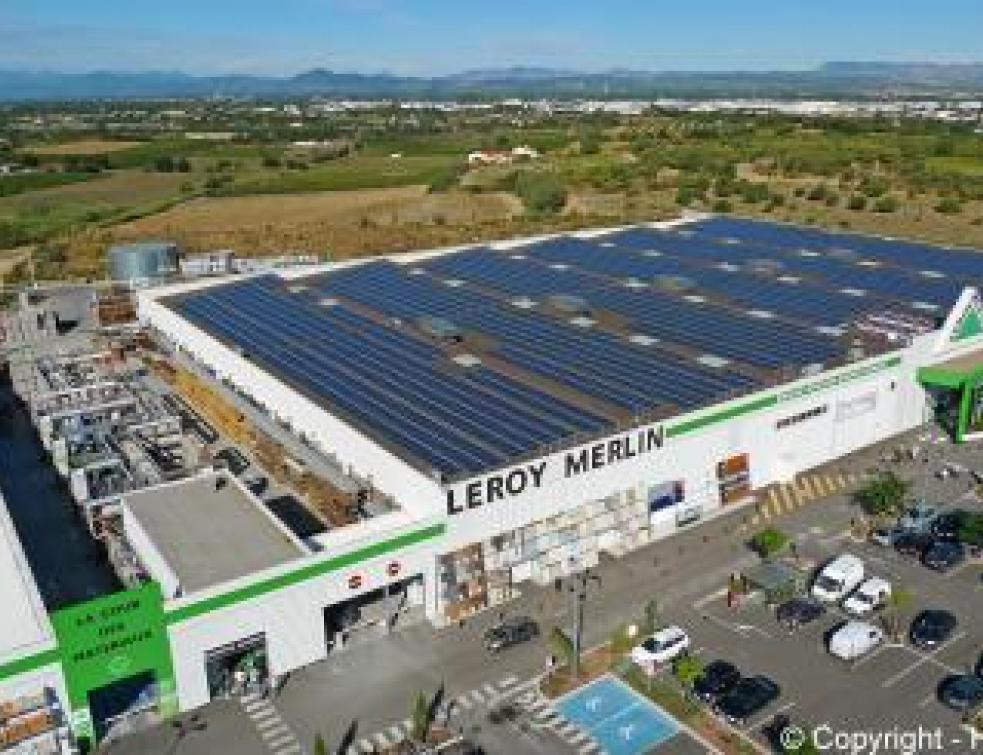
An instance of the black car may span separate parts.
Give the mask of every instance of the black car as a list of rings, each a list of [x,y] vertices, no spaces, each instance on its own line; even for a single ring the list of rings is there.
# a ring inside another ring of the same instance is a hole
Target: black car
[[[923,553],[921,560],[924,565],[938,571],[947,571],[961,563],[965,560],[965,551],[962,545],[957,542],[940,540],[936,542]]]
[[[249,462],[243,454],[234,447],[227,447],[215,453],[215,459],[218,466],[226,468],[236,477],[240,476],[249,466]]]
[[[736,724],[744,724],[752,716],[776,700],[780,694],[780,687],[774,682],[766,677],[759,675],[740,679],[734,687],[717,701],[716,710],[730,722]]]
[[[826,609],[822,603],[815,599],[799,597],[787,601],[779,606],[776,611],[776,617],[778,622],[791,629],[815,620],[824,614]]]
[[[941,684],[938,691],[939,699],[947,706],[959,711],[973,710],[983,702],[983,679],[973,674],[965,674],[947,677]]]
[[[741,675],[738,669],[732,664],[723,660],[716,660],[707,665],[694,685],[694,690],[698,697],[706,701],[712,701],[729,692],[741,680]]]
[[[962,509],[958,509],[941,514],[931,525],[931,531],[935,538],[948,541],[958,541],[960,529],[967,520],[969,516],[968,512]]]
[[[956,618],[951,612],[940,609],[931,609],[923,611],[916,616],[911,625],[909,635],[913,644],[919,647],[931,647],[946,641],[950,637],[958,622]]]
[[[929,533],[911,532],[904,532],[895,539],[894,544],[896,551],[900,554],[913,557],[920,557],[929,548],[933,545],[935,541],[933,536]]]
[[[529,640],[539,635],[539,626],[533,619],[527,616],[520,616],[505,621],[489,629],[484,635],[483,642],[486,649],[492,652],[499,652],[509,647]]]

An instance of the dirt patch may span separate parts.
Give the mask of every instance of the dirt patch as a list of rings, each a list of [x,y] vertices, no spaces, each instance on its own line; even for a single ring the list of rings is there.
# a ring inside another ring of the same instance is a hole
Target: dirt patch
[[[49,145],[42,145],[28,148],[28,151],[41,155],[90,155],[110,153],[129,149],[140,146],[144,142],[131,141],[95,139],[84,139],[75,141]]]
[[[521,212],[521,205],[513,196],[506,194],[471,194],[463,192],[428,194],[424,186],[299,194],[196,199],[161,213],[115,227],[111,232],[114,239],[129,240],[151,237],[173,238],[189,249],[234,248],[241,252],[275,253],[289,248],[319,252],[328,249],[344,252],[358,250],[398,231],[401,236],[420,236],[413,229],[434,228],[438,237],[442,228],[475,225],[508,220]],[[397,248],[409,248],[400,243]]]

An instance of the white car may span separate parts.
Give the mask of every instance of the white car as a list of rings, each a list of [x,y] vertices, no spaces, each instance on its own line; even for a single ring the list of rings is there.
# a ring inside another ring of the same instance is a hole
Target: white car
[[[864,566],[862,561],[857,557],[851,554],[843,554],[831,561],[819,572],[812,586],[812,595],[820,600],[830,602],[838,602],[855,589],[864,579]]]
[[[829,646],[829,652],[840,659],[850,661],[858,659],[875,649],[884,640],[884,633],[880,628],[868,623],[860,621],[850,621],[834,633],[830,639]]]
[[[867,614],[883,607],[891,594],[891,585],[887,580],[877,577],[871,577],[866,580],[851,594],[845,599],[842,605],[845,611],[858,616]]]
[[[661,629],[650,636],[632,649],[631,658],[637,665],[656,664],[663,664],[672,660],[690,647],[690,637],[681,627],[673,625]]]

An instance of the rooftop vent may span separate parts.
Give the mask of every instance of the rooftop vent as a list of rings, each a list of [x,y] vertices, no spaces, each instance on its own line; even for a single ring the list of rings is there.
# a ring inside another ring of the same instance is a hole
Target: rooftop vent
[[[536,306],[536,302],[531,299],[527,297],[523,297],[512,300],[511,303],[512,305],[518,308],[525,309],[530,309]]]
[[[550,268],[555,270],[564,271],[569,269],[569,265],[562,263],[553,263],[549,265]]]
[[[572,325],[583,328],[589,328],[593,326],[596,321],[591,318],[583,316],[579,316],[573,318],[569,321]]]
[[[550,305],[560,311],[580,315],[584,315],[589,314],[589,307],[587,301],[582,297],[563,293],[559,293],[550,296],[548,299]]]
[[[324,297],[319,300],[319,305],[326,307],[332,307],[340,305],[340,301],[333,297]]]
[[[628,337],[628,341],[634,344],[645,346],[650,346],[658,343],[658,339],[648,335],[642,334],[632,334]]]
[[[689,290],[695,287],[695,282],[691,279],[687,277],[678,275],[662,274],[654,277],[653,284],[658,288],[665,291],[679,292]]]
[[[447,340],[461,339],[461,330],[456,324],[444,318],[426,316],[420,318],[417,322],[418,326],[422,331],[435,338]]]
[[[831,258],[846,262],[856,262],[858,259],[858,253],[851,249],[840,247],[836,247],[828,250],[827,255]]]
[[[696,361],[705,366],[717,369],[722,368],[730,364],[730,360],[725,358],[710,354],[705,354],[697,357]]]
[[[641,280],[635,277],[629,277],[625,282],[625,286],[629,288],[635,289],[646,288],[648,284]]]
[[[458,279],[444,279],[444,284],[450,287],[454,288],[462,286],[465,284],[465,281]]]
[[[781,261],[770,258],[756,258],[746,261],[745,266],[746,270],[755,274],[776,276],[784,270],[784,265]]]

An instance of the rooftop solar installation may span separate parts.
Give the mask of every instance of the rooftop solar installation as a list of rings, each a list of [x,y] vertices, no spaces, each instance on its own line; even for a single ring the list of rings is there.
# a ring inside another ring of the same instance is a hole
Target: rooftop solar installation
[[[586,237],[563,236],[501,248],[475,247],[408,264],[374,261],[288,281],[269,274],[170,297],[166,302],[189,321],[410,461],[447,479],[461,478],[659,418],[680,414],[845,362],[851,349],[850,329],[866,316],[926,317],[927,309],[943,315],[966,285],[983,283],[983,256],[962,250],[734,218],[716,217],[667,228],[639,227]]]

